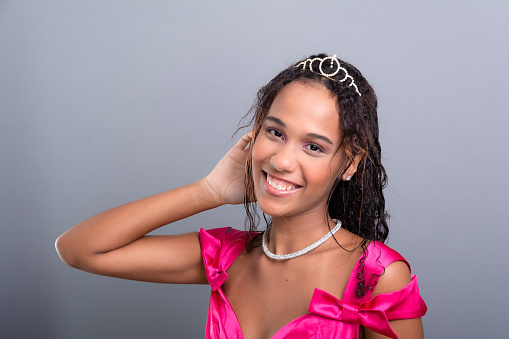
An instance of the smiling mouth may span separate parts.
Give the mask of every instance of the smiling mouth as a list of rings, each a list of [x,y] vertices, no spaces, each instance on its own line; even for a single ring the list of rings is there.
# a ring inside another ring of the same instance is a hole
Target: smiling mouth
[[[266,172],[262,172],[265,174],[268,184],[273,188],[279,191],[290,191],[301,187],[303,186],[292,184],[294,183],[287,182],[283,180],[275,178],[268,173]]]

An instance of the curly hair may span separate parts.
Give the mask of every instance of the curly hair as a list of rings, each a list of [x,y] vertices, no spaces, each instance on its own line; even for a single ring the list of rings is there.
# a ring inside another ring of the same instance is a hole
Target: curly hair
[[[317,83],[326,87],[336,98],[339,108],[340,128],[343,132],[343,144],[349,163],[353,163],[355,157],[361,156],[356,172],[349,181],[343,181],[339,175],[330,193],[326,210],[332,219],[339,219],[345,229],[365,239],[361,244],[365,257],[367,239],[385,242],[389,231],[387,222],[388,214],[385,210],[385,201],[382,190],[387,186],[387,176],[381,161],[381,149],[379,141],[379,130],[377,112],[377,99],[373,89],[360,71],[350,64],[338,59],[340,64],[351,77],[342,82],[346,74],[341,70],[331,78],[320,75],[318,62],[312,64],[313,71],[309,70],[309,62],[306,68],[296,66],[307,59],[326,58],[327,54],[318,54],[302,60],[284,70],[259,90],[254,105],[244,118],[249,118],[248,125],[253,125],[253,141],[250,146],[245,169],[245,183],[246,191],[244,199],[246,214],[246,228],[249,234],[248,251],[260,245],[260,237],[251,237],[252,232],[258,232],[259,217],[257,211],[252,172],[252,146],[260,131],[263,122],[274,100],[283,87],[292,82]],[[321,69],[326,73],[333,73],[328,61],[324,62]],[[363,295],[364,284],[360,278],[358,295]],[[359,94],[350,82],[355,81]],[[264,215],[265,220],[268,224],[272,221]]]

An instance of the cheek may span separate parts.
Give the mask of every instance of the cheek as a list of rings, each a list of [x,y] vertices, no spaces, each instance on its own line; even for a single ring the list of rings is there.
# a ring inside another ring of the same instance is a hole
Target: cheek
[[[329,192],[333,185],[340,172],[340,166],[333,164],[328,161],[325,163],[320,164],[316,164],[313,166],[308,166],[305,175],[310,183],[314,183],[315,187],[319,187],[323,190]]]
[[[255,141],[251,153],[251,167],[253,180],[255,183],[255,191],[256,189],[256,183],[260,179],[261,171],[261,162],[263,158],[263,149],[258,141]]]
[[[257,147],[253,147],[251,154],[251,165],[253,173],[253,174],[256,178],[257,175],[257,171],[259,167],[259,163],[258,158],[259,160],[259,154],[256,148]]]
[[[269,148],[267,144],[262,138],[258,137],[255,141],[252,151],[251,156],[252,160],[253,168],[259,168],[259,164],[265,159],[267,158],[270,152]]]
[[[305,177],[308,178],[308,181],[311,185],[311,183],[316,186],[314,187],[319,187],[322,189],[328,188],[330,186],[329,182],[333,181],[333,176],[329,174],[327,170],[317,171],[315,170],[313,171],[308,172],[308,175],[305,174]]]

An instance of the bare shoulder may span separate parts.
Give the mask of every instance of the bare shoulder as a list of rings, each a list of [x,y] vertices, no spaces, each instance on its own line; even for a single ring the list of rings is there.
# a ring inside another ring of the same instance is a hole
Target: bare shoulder
[[[408,285],[411,281],[411,275],[409,266],[405,261],[397,260],[386,267],[375,288],[372,296],[397,291]],[[391,327],[400,339],[424,339],[422,320],[419,318],[414,318],[412,319],[408,319],[392,320],[389,322]],[[364,328],[364,339],[382,339],[387,337]]]
[[[392,263],[386,267],[377,284],[373,293],[373,296],[377,295],[396,291],[401,289],[408,285],[411,281],[411,276],[410,269],[407,263],[399,260]]]

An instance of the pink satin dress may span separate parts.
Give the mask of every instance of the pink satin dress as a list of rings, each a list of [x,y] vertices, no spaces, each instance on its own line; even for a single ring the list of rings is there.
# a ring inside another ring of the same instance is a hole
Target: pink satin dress
[[[397,291],[371,297],[372,291],[367,290],[366,295],[359,299],[355,296],[357,281],[356,274],[360,264],[358,261],[347,283],[342,301],[325,291],[315,288],[308,310],[308,313],[293,320],[280,329],[272,338],[276,339],[289,338],[295,339],[314,338],[358,338],[360,325],[391,338],[398,338],[389,324],[389,320],[419,318],[426,314],[427,308],[419,293],[417,281],[415,275],[407,286]],[[206,275],[211,289],[211,294],[206,329],[206,338],[213,339],[242,339],[243,335],[237,318],[221,287],[227,278],[227,270],[245,247],[246,232],[227,228],[219,228],[208,230],[200,229],[200,241]],[[380,242],[371,242],[368,246],[368,254],[365,261],[365,279],[368,286],[376,282],[387,266],[395,261],[406,261],[400,254]]]

